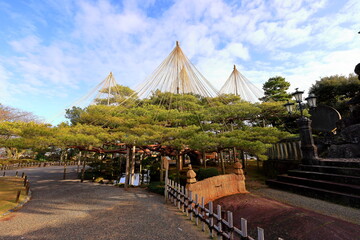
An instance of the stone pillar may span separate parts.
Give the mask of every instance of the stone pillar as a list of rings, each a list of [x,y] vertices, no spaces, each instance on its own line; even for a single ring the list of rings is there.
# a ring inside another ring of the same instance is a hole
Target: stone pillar
[[[301,159],[302,164],[305,164],[310,165],[316,163],[318,158],[317,152],[317,148],[314,144],[314,141],[312,136],[311,125],[311,120],[305,117],[300,117],[297,121],[300,131],[301,144],[302,160]]]
[[[187,177],[187,181],[186,188],[188,189],[190,185],[195,183],[197,182],[196,178],[196,174],[193,170],[191,164],[188,165]]]
[[[242,164],[238,161],[236,161],[233,166],[234,168],[234,174],[238,175],[241,179],[239,180],[245,180],[245,176],[242,169]]]

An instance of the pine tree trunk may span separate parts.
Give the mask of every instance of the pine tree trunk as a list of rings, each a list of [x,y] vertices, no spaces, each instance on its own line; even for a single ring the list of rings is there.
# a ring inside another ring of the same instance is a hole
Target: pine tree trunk
[[[180,164],[181,158],[180,160],[180,155],[181,154],[177,153],[176,163],[177,171],[176,170],[177,178],[177,182],[181,181],[180,180]]]
[[[163,175],[164,171],[163,173],[164,169],[163,166],[164,162],[162,157],[160,155],[160,166],[161,164],[160,169],[160,181],[162,184],[164,177]]]
[[[203,163],[204,168],[206,169],[206,152],[204,151],[202,151]]]
[[[135,144],[132,148],[131,161],[130,177],[130,185],[134,185],[135,171],[135,162],[136,152],[136,148]]]
[[[233,149],[233,151],[234,155],[233,158],[234,164],[237,160],[237,151],[235,146]]]
[[[79,155],[77,166],[77,173],[79,173],[80,169],[81,161],[82,153],[80,150]]]
[[[129,167],[130,163],[130,149],[131,148],[127,147],[126,163],[125,172],[125,182],[124,186],[126,190],[127,189],[129,184],[129,169],[130,165]]]
[[[223,151],[220,151],[220,160],[221,164],[222,174],[225,174],[225,165]]]

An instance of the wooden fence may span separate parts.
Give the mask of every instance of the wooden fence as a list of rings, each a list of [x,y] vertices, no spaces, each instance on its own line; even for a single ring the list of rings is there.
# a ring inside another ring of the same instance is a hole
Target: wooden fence
[[[25,192],[25,195],[28,196],[29,196],[30,188],[30,183],[28,179],[27,174],[26,176],[24,172],[21,174],[21,178],[25,179],[23,181],[23,185],[25,189],[24,188]],[[18,203],[20,198],[21,192],[23,190],[18,190],[16,196],[15,202]],[[19,177],[18,171],[16,171],[15,176],[16,178]],[[6,177],[6,172],[4,171],[2,175],[2,177]]]
[[[233,225],[233,213],[230,211],[224,212],[218,204],[215,210],[212,202],[208,202],[208,208],[206,208],[205,201],[203,197],[200,198],[197,194],[193,194],[193,192],[189,191],[183,186],[169,179],[166,179],[165,184],[165,200],[171,202],[180,210],[188,215],[191,221],[195,221],[196,225],[202,224],[202,231],[205,231],[207,226],[209,231],[210,237],[214,237],[216,234],[218,239],[239,239],[254,240],[256,239],[248,235],[247,220],[241,217],[241,225],[240,229]],[[264,230],[257,226],[257,240],[264,240]],[[278,240],[283,240],[282,238],[278,238]]]
[[[51,162],[41,162],[35,163],[37,162],[21,163],[10,164],[4,165],[0,165],[0,170],[12,170],[21,168],[36,167],[56,166],[63,166],[64,164],[64,162],[57,161],[53,161]],[[65,163],[67,164],[65,165],[76,165],[79,163],[76,161],[70,161]],[[79,165],[81,165],[80,163]]]

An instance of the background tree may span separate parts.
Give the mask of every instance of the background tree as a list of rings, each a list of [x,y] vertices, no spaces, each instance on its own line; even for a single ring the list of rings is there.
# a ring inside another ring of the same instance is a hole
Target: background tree
[[[314,93],[317,98],[318,104],[327,105],[333,107],[339,111],[343,115],[348,115],[349,111],[348,105],[345,103],[352,98],[360,94],[360,81],[355,74],[349,74],[349,76],[337,75],[330,76],[328,77],[324,77],[317,81],[310,89],[310,93]]]
[[[264,102],[273,101],[285,101],[291,99],[291,95],[286,92],[289,88],[290,87],[290,83],[284,80],[286,79],[280,76],[276,76],[276,77],[269,78],[267,82],[264,83],[263,88],[264,92],[264,96],[265,97],[258,99]]]
[[[9,106],[5,106],[0,103],[0,121],[14,121],[33,122],[41,122],[39,118],[33,114],[29,112],[24,111],[16,108],[13,108]]]

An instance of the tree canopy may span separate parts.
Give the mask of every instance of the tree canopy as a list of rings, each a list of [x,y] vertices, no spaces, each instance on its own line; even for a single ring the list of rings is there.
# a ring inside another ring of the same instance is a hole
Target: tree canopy
[[[349,74],[348,76],[338,75],[334,75],[326,77],[323,77],[314,84],[312,86],[310,89],[310,93],[314,94],[317,98],[318,105],[319,104],[327,105],[335,108],[341,113],[346,115],[349,111],[348,106],[346,103],[348,101],[352,98],[360,94],[360,81],[355,74]]]
[[[278,106],[269,106],[265,108],[260,105],[247,102],[234,95],[223,95],[213,98],[209,97],[205,98],[195,94],[177,94],[166,92],[155,91],[152,96],[146,99],[133,99],[133,91],[125,87],[119,87],[123,93],[123,100],[129,97],[132,104],[109,104],[100,101],[83,109],[76,107],[66,110],[66,116],[71,123],[63,123],[55,127],[48,125],[34,123],[12,122],[4,122],[0,123],[1,146],[22,149],[28,148],[39,149],[45,149],[50,146],[61,149],[72,148],[88,149],[92,147],[105,149],[114,149],[120,143],[141,148],[154,145],[163,146],[178,153],[187,149],[200,152],[209,151],[220,151],[227,148],[236,148],[265,159],[265,154],[268,145],[290,135],[267,124],[276,122],[276,117],[271,115],[270,112],[284,114],[284,109],[280,110]],[[114,103],[119,99],[110,99]],[[258,122],[267,122],[262,125]]]
[[[290,83],[285,80],[286,79],[280,76],[275,77],[270,78],[264,83],[263,87],[264,93],[264,97],[260,98],[260,100],[264,102],[273,101],[285,101],[291,99],[291,95],[286,92],[289,88],[290,87]]]

